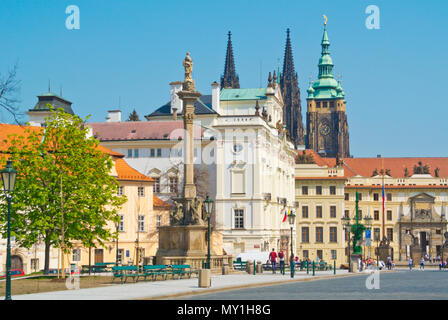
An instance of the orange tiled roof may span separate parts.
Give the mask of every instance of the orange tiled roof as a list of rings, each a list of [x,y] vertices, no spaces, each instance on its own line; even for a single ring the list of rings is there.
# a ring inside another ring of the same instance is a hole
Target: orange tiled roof
[[[171,208],[171,205],[168,203],[164,201],[157,197],[158,196],[153,195],[153,206],[156,207],[161,208],[165,208],[167,209]]]
[[[383,166],[385,170],[389,169],[392,177],[397,178],[405,178],[405,168],[408,169],[409,176],[413,176],[413,170],[414,166],[421,162],[429,167],[429,173],[435,178],[435,169],[439,167],[439,177],[448,177],[448,157],[408,157],[380,158],[377,157],[373,158],[342,158],[344,169],[344,177],[353,177],[359,175],[363,177],[371,177],[375,169],[377,169],[379,173]],[[335,167],[336,165],[336,158],[324,158],[314,151],[308,149],[297,153],[302,155],[304,151],[307,154],[311,154],[316,164],[320,166]]]
[[[407,168],[410,176],[413,176],[413,169],[420,161],[424,165],[428,165],[430,174],[435,178],[435,169],[439,167],[439,177],[448,177],[448,157],[418,157],[414,158],[411,157],[407,158],[343,158],[344,164],[344,172],[346,177],[350,177],[358,175],[365,177],[371,177],[374,170],[377,169],[379,172],[383,166],[385,170],[389,169],[392,177],[397,178],[405,178],[405,168]]]
[[[125,160],[121,158],[117,158],[115,161],[115,167],[118,175],[118,179],[121,180],[141,181],[154,182],[154,179],[151,178],[143,174],[142,174],[127,164]]]

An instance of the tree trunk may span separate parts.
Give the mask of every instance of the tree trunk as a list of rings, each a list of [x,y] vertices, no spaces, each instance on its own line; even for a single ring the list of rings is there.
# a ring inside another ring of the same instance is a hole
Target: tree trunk
[[[44,270],[44,274],[48,274],[49,269],[50,251],[51,245],[49,240],[45,240],[45,255]]]

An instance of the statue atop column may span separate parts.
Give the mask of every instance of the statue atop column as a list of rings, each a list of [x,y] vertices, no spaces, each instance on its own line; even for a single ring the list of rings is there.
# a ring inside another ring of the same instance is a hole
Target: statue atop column
[[[190,56],[189,52],[187,52],[186,56],[183,62],[183,64],[185,71],[185,78],[183,84],[183,90],[186,91],[195,91],[195,83],[193,79],[192,80],[193,63],[192,59]]]

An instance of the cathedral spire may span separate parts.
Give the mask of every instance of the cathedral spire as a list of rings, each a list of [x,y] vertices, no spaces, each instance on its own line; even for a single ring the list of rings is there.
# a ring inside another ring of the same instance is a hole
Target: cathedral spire
[[[284,58],[283,71],[282,76],[287,78],[285,79],[289,80],[293,80],[296,74],[294,68],[294,64],[293,60],[291,43],[290,36],[290,30],[288,27],[287,32],[287,36],[285,50]]]
[[[279,74],[280,86],[284,104],[283,115],[283,121],[291,135],[291,139],[295,145],[304,145],[304,134],[305,130],[303,125],[302,116],[300,94],[300,90],[298,84],[298,77],[296,71],[295,73],[290,34],[290,30],[289,27],[286,31],[287,35],[284,55],[283,68],[283,72]]]
[[[228,39],[226,56],[224,74],[221,78],[221,88],[240,88],[239,83],[239,78],[235,70],[235,66],[233,52],[231,37],[231,33],[229,30],[228,35]]]

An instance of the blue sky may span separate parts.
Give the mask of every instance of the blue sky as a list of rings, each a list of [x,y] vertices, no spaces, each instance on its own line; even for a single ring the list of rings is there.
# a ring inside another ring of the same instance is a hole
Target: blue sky
[[[316,78],[322,32],[323,14],[328,15],[328,29],[335,74],[341,74],[346,95],[351,152],[355,157],[386,156],[448,156],[448,132],[446,128],[448,113],[446,102],[448,65],[447,22],[446,16],[448,2],[443,0],[420,1],[374,0],[269,1],[259,0],[196,1],[120,0],[44,0],[1,0],[0,5],[0,27],[2,34],[0,45],[0,73],[4,73],[17,61],[19,68],[18,77],[21,81],[21,109],[25,111],[33,107],[37,100],[36,95],[47,91],[49,78],[52,91],[58,94],[63,86],[63,96],[73,102],[73,110],[82,117],[92,114],[91,121],[104,121],[108,110],[120,108],[126,118],[135,107],[141,118],[169,100],[169,82],[183,79],[182,59],[189,50],[195,63],[193,76],[199,92],[210,95],[212,82],[219,79],[223,72],[227,37],[227,31],[231,31],[237,70],[242,88],[260,87],[260,66],[262,86],[267,84],[267,73],[283,63],[286,28],[290,28],[294,59],[302,97],[302,108],[304,119],[306,110],[306,91],[310,77]],[[365,27],[366,7],[372,4],[380,8],[380,30],[369,30]],[[77,5],[80,10],[80,30],[67,30],[65,8],[70,5]],[[0,121],[12,121],[3,113]]]

